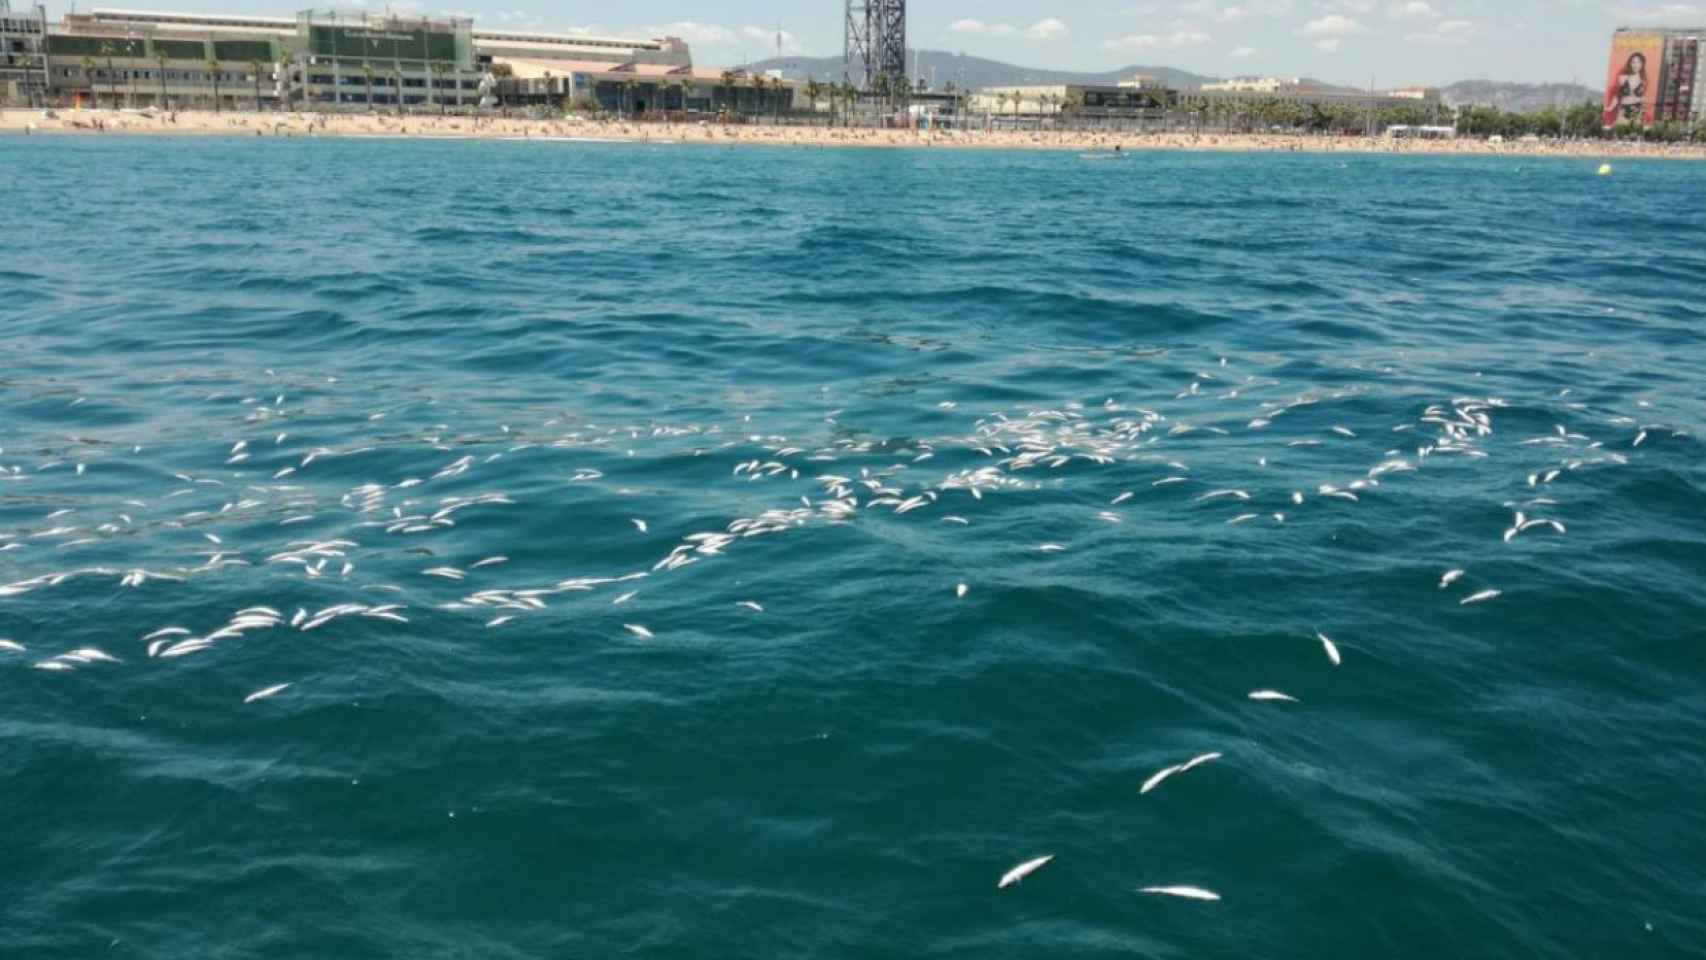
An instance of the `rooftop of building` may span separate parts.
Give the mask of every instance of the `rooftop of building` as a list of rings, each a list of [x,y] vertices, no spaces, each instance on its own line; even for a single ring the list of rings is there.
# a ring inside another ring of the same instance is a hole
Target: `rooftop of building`
[[[68,13],[66,17],[99,22],[185,26],[218,25],[247,27],[261,29],[295,29],[304,13],[316,23],[377,23],[439,21],[472,22],[468,17],[437,17],[365,10],[312,10],[287,17],[197,13],[176,11],[97,7],[86,13]],[[558,45],[615,46],[659,50],[671,44],[684,43],[677,37],[640,38],[582,34],[568,34],[537,31],[480,28],[474,30],[474,38]]]
[[[634,63],[614,63],[607,61],[583,61],[502,57],[494,57],[494,62],[508,65],[516,79],[539,79],[579,73],[613,78],[631,78],[643,82],[663,81],[667,82],[690,81],[698,83],[721,84],[726,70],[741,84],[750,84],[752,75],[743,69],[708,66],[673,66],[666,64]],[[790,86],[800,85],[793,81],[784,81]]]
[[[500,30],[477,28],[474,32],[475,39],[571,46],[617,46],[650,49],[661,49],[669,43],[680,43],[679,38],[669,37],[642,39],[582,34],[565,34],[534,31]]]
[[[1624,26],[1616,28],[1614,34],[1634,34],[1639,35],[1646,34],[1668,36],[1696,36],[1706,39],[1706,25],[1694,27],[1635,26]]]
[[[115,8],[94,8],[88,14],[80,15],[92,20],[140,23],[198,24],[207,23],[250,26],[260,28],[294,28],[297,22],[296,18],[265,17],[220,14],[216,15],[169,11],[156,11]],[[76,13],[68,13],[67,17],[78,17]]]

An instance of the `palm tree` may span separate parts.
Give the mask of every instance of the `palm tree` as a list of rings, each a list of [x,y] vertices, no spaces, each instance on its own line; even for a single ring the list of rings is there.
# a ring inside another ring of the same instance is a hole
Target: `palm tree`
[[[388,79],[395,95],[396,112],[401,117],[404,113],[402,86],[402,74],[399,66],[394,65],[388,72]]]
[[[779,118],[782,105],[782,96],[785,86],[784,81],[779,77],[772,79],[771,83],[773,95],[773,118],[779,122]]]
[[[755,74],[750,77],[750,84],[755,92],[755,98],[753,114],[753,122],[757,122],[759,118],[763,100],[763,92],[765,88],[765,77]]]
[[[634,94],[639,85],[635,79],[626,79],[621,83],[619,89],[618,110],[619,118],[625,111],[631,114],[634,101]]]
[[[437,100],[440,107],[441,117],[445,112],[445,106],[442,88],[444,74],[449,70],[449,65],[441,61],[433,61],[431,65],[431,70],[435,79],[433,84],[435,89],[434,96]]]
[[[221,109],[219,95],[219,64],[216,58],[211,57],[205,62],[212,82],[213,92],[214,112],[219,113]]]
[[[805,88],[811,111],[815,114],[816,112],[819,99],[823,91],[822,85],[817,82],[814,78],[809,78]]]
[[[89,85],[91,102],[95,100],[96,96],[94,84],[94,74],[96,63],[93,57],[85,55],[82,59],[82,65],[85,79]]]
[[[374,71],[370,62],[364,61],[361,68],[364,77],[366,89],[366,103],[370,113],[373,109],[373,83]]]
[[[1015,123],[1016,130],[1021,107],[1024,98],[1023,93],[1016,89],[1009,94],[1013,104]]]
[[[254,83],[255,95],[255,112],[261,112],[261,75],[263,67],[262,63],[257,59],[251,59],[249,63],[252,73]]]
[[[1069,91],[1064,99],[1064,108],[1067,114],[1075,120],[1084,106],[1084,96],[1082,92]]]
[[[156,46],[154,59],[159,69],[160,97],[160,107],[168,110],[167,101],[166,72],[168,56]]]
[[[736,76],[731,70],[724,70],[720,76],[720,80],[725,92],[725,100],[722,109],[726,115],[731,112],[730,102],[733,98],[735,88]]]
[[[109,86],[109,96],[112,109],[117,109],[118,100],[116,92],[116,74],[113,63],[114,49],[111,43],[103,41],[98,49],[106,61],[107,71],[107,78]]]

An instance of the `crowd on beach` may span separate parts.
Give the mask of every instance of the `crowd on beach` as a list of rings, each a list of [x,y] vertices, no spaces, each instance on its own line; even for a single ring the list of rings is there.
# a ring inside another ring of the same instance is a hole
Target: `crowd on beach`
[[[1592,140],[1493,141],[1478,139],[1409,140],[1308,134],[1164,131],[1160,132],[1103,132],[1092,130],[1011,130],[893,129],[815,125],[724,124],[715,122],[640,122],[576,117],[540,118],[486,114],[467,116],[181,111],[74,111],[0,110],[0,132],[47,133],[242,135],[286,137],[388,137],[524,139],[579,138],[661,143],[754,144],[799,147],[922,147],[1067,150],[1084,152],[1155,149],[1218,151],[1365,152],[1605,157],[1658,157],[1706,159],[1706,145]]]

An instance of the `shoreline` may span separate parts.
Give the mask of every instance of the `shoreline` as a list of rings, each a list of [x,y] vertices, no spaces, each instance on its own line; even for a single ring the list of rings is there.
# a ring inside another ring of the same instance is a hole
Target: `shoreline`
[[[976,150],[981,149],[1095,152],[1173,150],[1192,152],[1383,154],[1493,156],[1533,158],[1706,160],[1706,144],[1667,144],[1608,141],[1489,142],[1484,140],[1397,141],[1379,138],[1262,133],[1107,133],[1092,131],[1006,131],[900,130],[814,126],[779,126],[591,120],[575,117],[555,121],[491,116],[418,116],[187,111],[155,115],[108,110],[60,111],[50,120],[38,109],[0,109],[0,133],[21,134],[119,136],[251,136],[595,142],[784,146],[814,148],[930,149]]]

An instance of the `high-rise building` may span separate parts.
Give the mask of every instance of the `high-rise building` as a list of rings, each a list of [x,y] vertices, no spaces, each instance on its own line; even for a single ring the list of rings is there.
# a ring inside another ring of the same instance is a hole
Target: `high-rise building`
[[[27,6],[14,10],[9,0],[0,0],[0,102],[19,102],[36,105],[46,96],[48,88],[46,45],[47,26],[45,8],[39,5]]]
[[[1622,123],[1648,125],[1659,122],[1692,123],[1706,118],[1706,101],[1698,79],[1701,41],[1706,41],[1706,27],[1695,29],[1619,29],[1614,33],[1603,103],[1603,122],[1607,128]]]

